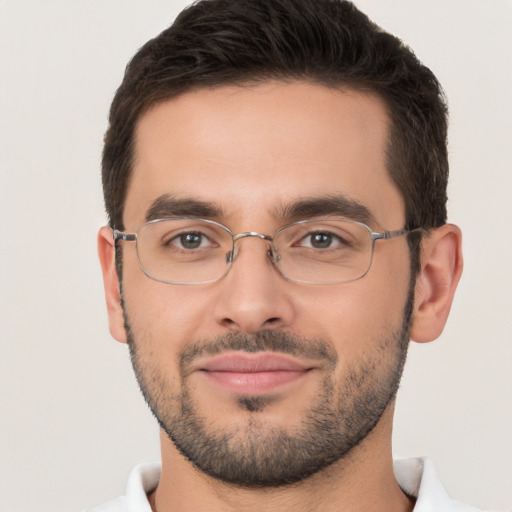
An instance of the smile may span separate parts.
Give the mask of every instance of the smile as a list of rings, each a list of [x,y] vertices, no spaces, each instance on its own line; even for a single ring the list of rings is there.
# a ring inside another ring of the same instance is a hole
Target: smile
[[[285,385],[299,380],[306,376],[314,367],[277,354],[261,353],[252,354],[240,352],[224,354],[208,360],[197,367],[197,371],[201,372],[210,382],[233,393],[259,395],[271,392]]]

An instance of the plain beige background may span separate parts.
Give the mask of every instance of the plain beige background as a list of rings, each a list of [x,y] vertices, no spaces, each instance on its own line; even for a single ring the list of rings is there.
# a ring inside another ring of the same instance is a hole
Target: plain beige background
[[[123,493],[129,470],[138,462],[155,460],[159,456],[156,424],[145,406],[131,374],[126,348],[109,338],[95,240],[97,228],[105,222],[100,187],[100,153],[109,105],[129,57],[149,38],[168,26],[186,2],[179,0],[44,0],[0,0],[0,343],[0,512],[43,512],[78,511]],[[512,508],[512,245],[510,231],[512,216],[512,58],[512,2],[508,0],[362,0],[356,3],[380,24],[404,39],[439,77],[446,90],[451,108],[450,152],[451,156],[450,219],[464,229],[465,271],[446,331],[436,343],[412,347],[398,403],[394,450],[396,457],[431,455],[452,497],[491,509],[504,510]]]

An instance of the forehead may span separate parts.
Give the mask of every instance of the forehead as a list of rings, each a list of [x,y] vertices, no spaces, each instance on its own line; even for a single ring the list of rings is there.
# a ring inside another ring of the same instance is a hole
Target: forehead
[[[254,86],[227,86],[190,92],[155,106],[140,119],[136,127],[134,168],[128,188],[124,215],[125,227],[134,229],[142,224],[155,201],[165,195],[212,204],[221,220],[245,225],[261,221],[301,200],[341,196],[365,206],[380,225],[403,225],[403,202],[386,169],[386,153],[389,129],[386,108],[380,98],[351,90],[341,91],[311,84],[271,82]],[[242,229],[257,229],[252,225]]]

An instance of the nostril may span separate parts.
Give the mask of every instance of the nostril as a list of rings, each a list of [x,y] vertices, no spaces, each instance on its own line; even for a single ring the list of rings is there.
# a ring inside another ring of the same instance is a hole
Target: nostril
[[[228,318],[224,318],[221,322],[222,325],[227,328],[230,329],[236,326],[236,324],[232,319]]]

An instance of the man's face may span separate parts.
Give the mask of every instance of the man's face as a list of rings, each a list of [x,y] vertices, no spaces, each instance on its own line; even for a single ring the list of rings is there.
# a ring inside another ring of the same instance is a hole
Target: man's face
[[[285,279],[269,260],[267,241],[255,238],[240,239],[238,255],[229,273],[217,282],[193,286],[163,284],[147,277],[138,266],[135,244],[123,243],[123,292],[125,319],[134,366],[143,392],[161,426],[184,455],[203,471],[220,479],[244,485],[277,485],[297,481],[349,455],[357,444],[383,442],[373,429],[384,413],[389,415],[407,350],[409,314],[409,254],[405,236],[387,241],[377,241],[371,270],[363,279],[343,284],[319,285],[296,283]],[[301,216],[327,216],[344,212],[332,210],[326,199],[336,197],[360,204],[368,211],[370,227],[375,231],[402,229],[404,222],[404,202],[385,169],[388,119],[384,105],[375,97],[351,91],[343,92],[303,83],[285,84],[277,82],[250,87],[225,87],[188,93],[156,106],[142,117],[137,126],[134,169],[128,189],[124,214],[125,230],[133,234],[148,218],[180,216],[206,217],[226,225],[234,234],[253,231],[269,235],[291,220],[287,215],[301,202],[313,206]]]

